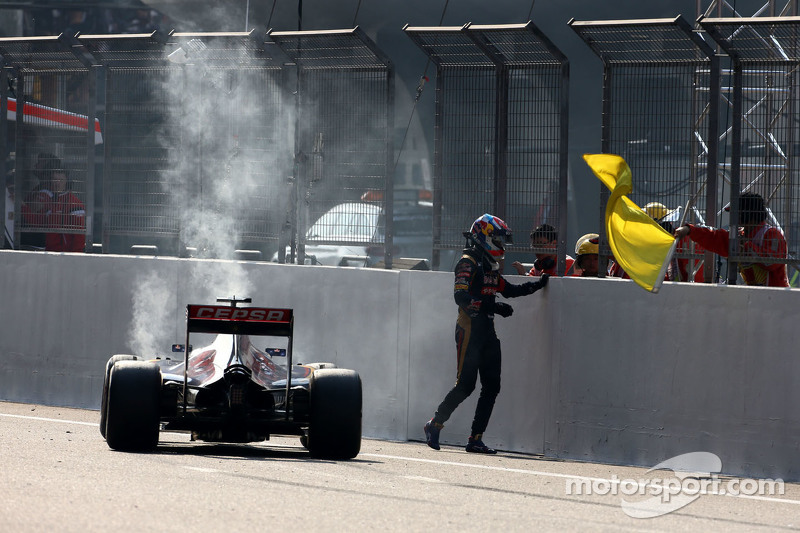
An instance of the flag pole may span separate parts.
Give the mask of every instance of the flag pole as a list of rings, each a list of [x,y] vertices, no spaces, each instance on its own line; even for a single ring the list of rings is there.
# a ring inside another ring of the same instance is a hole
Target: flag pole
[[[651,292],[655,294],[658,293],[662,285],[668,268],[676,249],[678,242],[676,238],[671,245],[667,255],[663,264],[660,270],[658,277],[653,285]]]
[[[683,226],[690,207],[693,203],[695,197],[691,197],[687,202],[680,219],[678,227],[682,227]]]
[[[658,293],[663,283],[666,273],[677,247],[678,241],[676,238],[671,246],[663,264],[660,270],[659,275],[651,291],[653,294]],[[681,218],[678,227],[682,227],[690,206],[693,202],[693,198],[690,198],[687,202],[685,207],[681,215]]]

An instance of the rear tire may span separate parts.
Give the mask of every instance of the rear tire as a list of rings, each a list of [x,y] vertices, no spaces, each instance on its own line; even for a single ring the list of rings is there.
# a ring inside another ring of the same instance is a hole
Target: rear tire
[[[360,377],[355,371],[343,369],[320,369],[311,374],[309,385],[310,410],[307,446],[312,456],[329,459],[349,459],[357,456],[360,450],[362,418],[362,389]]]
[[[105,439],[106,433],[107,408],[108,398],[108,387],[111,369],[116,361],[129,360],[138,360],[138,356],[123,354],[119,354],[111,357],[106,364],[101,401],[100,420],[100,430],[101,434]]]
[[[106,439],[110,448],[123,451],[148,451],[157,447],[160,425],[160,393],[162,382],[160,367],[153,363],[138,361],[122,360],[114,363],[111,369],[108,390],[106,417]]]

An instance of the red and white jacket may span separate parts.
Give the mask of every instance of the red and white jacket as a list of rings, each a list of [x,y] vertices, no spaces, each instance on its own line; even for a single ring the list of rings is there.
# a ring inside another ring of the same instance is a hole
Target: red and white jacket
[[[783,233],[780,229],[763,222],[745,233],[743,228],[739,228],[740,256],[751,256],[756,261],[758,257],[783,259],[787,258],[787,244]],[[755,262],[742,262],[738,264],[740,273],[747,285],[769,286],[776,287],[789,287],[786,264],[782,263],[760,263]],[[705,249],[724,257],[728,257],[729,239],[729,232],[724,229],[715,229],[690,224],[689,238]]]
[[[33,192],[22,206],[22,215],[26,225],[47,230],[59,230],[70,229],[81,230],[81,233],[58,233],[50,231],[46,233],[45,246],[46,251],[83,252],[85,247],[85,206],[75,194],[69,191],[57,193],[44,188]]]

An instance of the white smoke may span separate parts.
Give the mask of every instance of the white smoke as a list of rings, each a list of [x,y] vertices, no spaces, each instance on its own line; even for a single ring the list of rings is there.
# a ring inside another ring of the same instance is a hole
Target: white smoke
[[[174,289],[165,279],[160,278],[157,272],[142,273],[135,284],[136,288],[133,294],[133,322],[127,343],[133,354],[149,356],[163,352],[166,346],[174,342],[173,333],[167,326],[174,323],[175,310],[177,305]]]
[[[229,58],[224,67],[206,64],[208,57],[220,52],[212,49],[214,42],[209,47],[197,50],[180,69],[169,69],[163,88],[167,96],[170,123],[179,125],[181,151],[170,150],[169,175],[165,181],[165,191],[172,197],[180,217],[181,241],[194,250],[197,257],[232,259],[242,243],[242,237],[249,233],[274,233],[274,222],[280,218],[281,197],[285,199],[287,178],[291,171],[291,137],[277,134],[290,129],[293,121],[289,116],[292,107],[284,105],[274,83],[270,86],[270,74],[262,70],[248,68],[249,59],[245,50],[221,50]]]
[[[247,241],[263,248],[284,218],[292,157],[293,99],[285,105],[274,77],[281,72],[250,68],[247,50],[215,49],[212,41],[208,46],[184,43],[186,54],[177,54],[181,61],[162,72],[157,90],[163,95],[164,123],[159,130],[159,141],[168,157],[161,181],[170,214],[176,216],[181,245],[195,258],[187,270],[189,278],[178,284],[189,292],[184,297],[192,301],[177,301],[176,287],[168,285],[153,274],[142,276],[135,291],[133,328],[130,334],[130,345],[134,353],[153,354],[180,340],[174,338],[174,318],[187,303],[214,303],[218,297],[254,297],[252,283],[243,265],[235,260],[235,252]],[[222,63],[212,55],[219,52],[233,59]],[[202,57],[207,51],[212,57]]]

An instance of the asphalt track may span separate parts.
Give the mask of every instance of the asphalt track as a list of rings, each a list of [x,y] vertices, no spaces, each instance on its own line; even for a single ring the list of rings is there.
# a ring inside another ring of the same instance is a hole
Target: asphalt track
[[[800,485],[786,483],[783,495],[736,496],[713,494],[692,495],[691,502],[675,511],[652,518],[633,518],[624,512],[620,502],[653,499],[648,495],[627,495],[609,489],[613,480],[642,480],[652,476],[646,469],[549,460],[538,457],[500,452],[497,456],[477,456],[451,446],[435,452],[422,443],[363,440],[361,454],[354,460],[337,462],[312,459],[296,438],[277,438],[264,443],[241,445],[215,445],[191,442],[185,434],[163,433],[156,453],[135,454],[110,451],[98,431],[99,412],[0,402],[0,451],[3,457],[0,478],[0,529],[11,532],[242,531],[520,531],[790,531],[800,529]],[[568,494],[567,483],[594,483],[593,490],[604,494]],[[663,495],[653,509],[664,512]],[[723,487],[739,481],[722,477]]]

